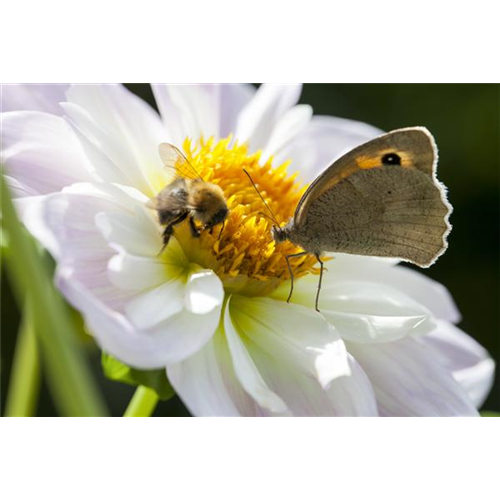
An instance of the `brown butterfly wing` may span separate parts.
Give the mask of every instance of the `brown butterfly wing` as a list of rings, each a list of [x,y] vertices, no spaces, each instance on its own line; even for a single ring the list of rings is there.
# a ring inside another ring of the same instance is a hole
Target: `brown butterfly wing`
[[[450,230],[448,218],[452,208],[446,200],[444,189],[435,178],[437,152],[433,138],[427,130],[422,128],[412,128],[393,131],[356,148],[335,162],[308,189],[299,203],[294,217],[294,230],[298,241],[307,251],[330,251],[365,255],[397,257],[425,267],[431,265],[446,248],[446,237]]]

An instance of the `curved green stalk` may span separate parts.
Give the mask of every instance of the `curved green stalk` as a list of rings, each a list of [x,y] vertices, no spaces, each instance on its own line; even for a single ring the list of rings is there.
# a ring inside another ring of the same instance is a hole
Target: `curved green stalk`
[[[33,470],[35,450],[34,439],[34,412],[40,389],[40,367],[32,318],[31,308],[26,305],[22,323],[19,331],[10,380],[4,418],[5,442],[4,454],[5,472],[4,494],[6,500],[30,500],[34,498],[33,494],[35,481]]]
[[[123,417],[123,500],[133,500],[137,499],[148,500],[151,496],[151,416],[158,403],[158,396],[155,391],[139,385]]]
[[[108,498],[107,479],[108,435],[107,430],[108,420],[106,407],[99,393],[83,354],[77,342],[77,334],[66,307],[52,284],[52,274],[34,243],[18,219],[2,174],[0,188],[3,227],[7,232],[9,239],[8,268],[11,283],[20,305],[26,300],[32,305],[32,317],[51,393],[58,412],[63,418],[62,434],[61,439],[63,455],[60,462],[65,474],[61,474],[61,498],[82,499],[103,500]]]
[[[68,416],[99,416],[107,414],[106,407],[78,342],[77,334],[67,308],[53,285],[52,274],[43,259],[38,253],[34,242],[17,218],[4,177],[0,175],[0,186],[2,217],[2,224],[9,238],[8,264],[7,268],[15,289],[32,305],[33,321],[50,390],[56,406],[60,414]]]

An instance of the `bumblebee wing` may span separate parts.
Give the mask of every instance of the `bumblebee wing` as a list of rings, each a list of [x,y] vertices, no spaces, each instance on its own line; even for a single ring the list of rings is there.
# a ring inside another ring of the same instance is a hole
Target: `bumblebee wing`
[[[173,145],[169,143],[163,143],[159,145],[159,151],[160,157],[165,167],[174,169],[177,175],[191,179],[201,179],[195,168],[190,163],[181,151]]]
[[[416,127],[391,132],[358,147],[335,162],[313,182],[298,204],[294,219],[295,229],[313,239],[322,250],[364,255],[398,257],[424,267],[430,266],[447,247],[446,239],[451,227],[447,221],[452,208],[447,201],[444,187],[436,180],[437,150],[433,139],[427,129]]]

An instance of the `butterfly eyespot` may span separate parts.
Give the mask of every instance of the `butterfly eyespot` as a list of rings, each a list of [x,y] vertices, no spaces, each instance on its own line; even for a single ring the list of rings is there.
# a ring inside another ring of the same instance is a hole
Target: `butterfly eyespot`
[[[401,165],[401,157],[395,153],[388,153],[382,157],[382,163],[385,165]]]

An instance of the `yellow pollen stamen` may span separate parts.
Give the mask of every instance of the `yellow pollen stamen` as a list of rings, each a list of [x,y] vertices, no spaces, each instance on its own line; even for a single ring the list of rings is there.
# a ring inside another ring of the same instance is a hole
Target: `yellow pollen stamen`
[[[222,188],[230,211],[220,238],[221,224],[214,228],[213,233],[202,231],[200,238],[193,238],[186,222],[175,227],[174,233],[189,260],[216,272],[229,292],[238,292],[250,295],[264,295],[270,293],[283,281],[290,278],[285,256],[299,252],[301,248],[288,241],[278,244],[274,242],[271,234],[272,222],[260,214],[268,212],[243,170],[249,173],[262,195],[275,214],[280,225],[287,222],[291,217],[305,189],[296,182],[296,175],[287,175],[288,162],[276,167],[271,166],[272,158],[260,165],[261,152],[249,154],[247,145],[233,144],[230,137],[216,142],[212,139],[202,140],[194,147],[189,139],[185,140],[183,147],[187,158],[205,182],[214,183]],[[290,260],[294,277],[298,278],[310,272],[317,273],[315,256],[307,256]]]

